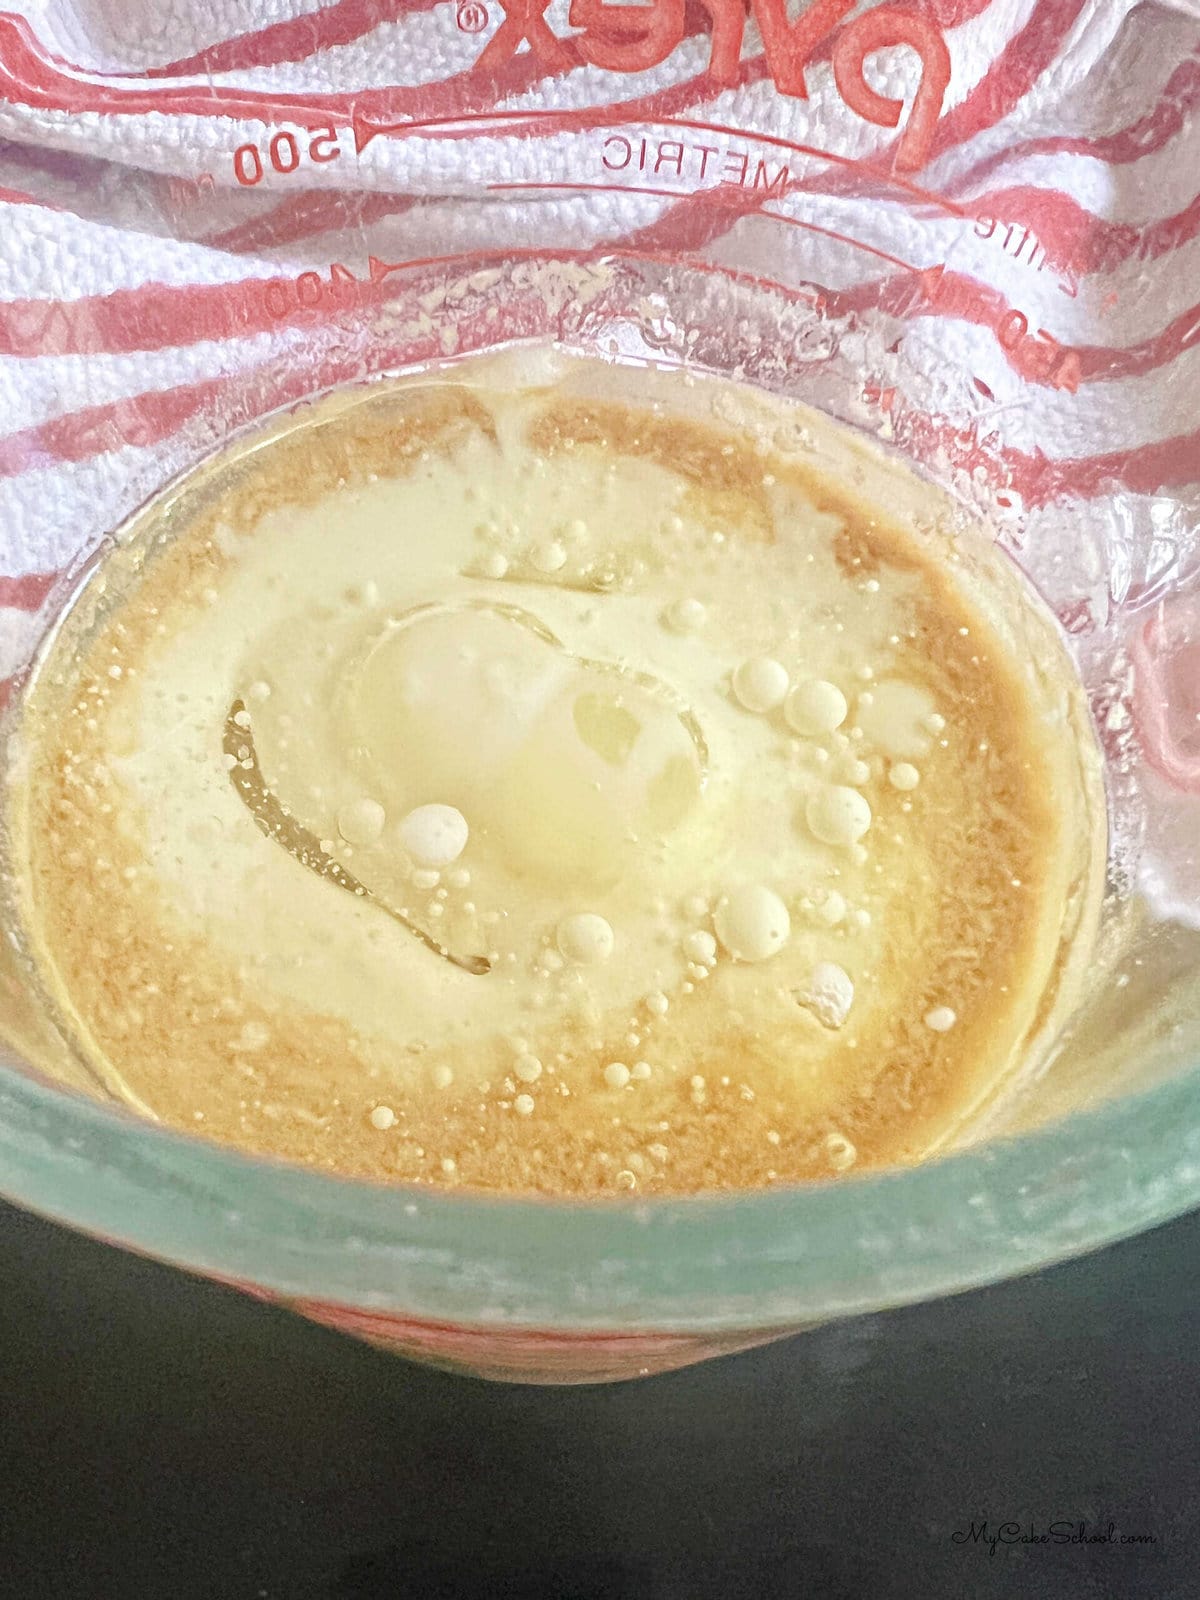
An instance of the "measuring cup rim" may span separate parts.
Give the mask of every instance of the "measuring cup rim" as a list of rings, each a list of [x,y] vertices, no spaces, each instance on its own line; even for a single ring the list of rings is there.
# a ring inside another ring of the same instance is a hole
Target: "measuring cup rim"
[[[30,1078],[0,1064],[0,1192],[18,1204],[89,1233],[192,1270],[277,1294],[452,1321],[566,1329],[731,1330],[793,1325],[930,1298],[1028,1271],[1153,1226],[1200,1203],[1200,1141],[1195,1072],[1018,1136],[983,1144],[915,1166],[817,1184],[690,1197],[565,1201],[406,1185],[387,1186],[320,1173],[201,1141]]]

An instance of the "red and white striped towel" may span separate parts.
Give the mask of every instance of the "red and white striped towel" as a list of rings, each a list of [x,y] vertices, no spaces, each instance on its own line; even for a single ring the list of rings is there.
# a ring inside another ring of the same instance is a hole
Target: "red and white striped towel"
[[[855,8],[810,0],[825,20],[803,74],[808,96],[778,92],[759,26],[766,0],[751,0],[733,71],[712,69],[716,19],[730,20],[729,0],[657,0],[644,12],[680,35],[655,64],[630,73],[585,60],[588,25],[601,0],[157,0],[35,0],[24,15],[0,14],[0,510],[6,533],[0,589],[0,677],[24,663],[52,576],[162,481],[179,427],[226,389],[311,341],[314,311],[272,312],[271,287],[331,266],[539,246],[691,255],[727,268],[824,285],[834,311],[867,310],[891,329],[938,441],[983,429],[1021,516],[1022,559],[1078,635],[1118,633],[1133,644],[1145,686],[1170,681],[1162,653],[1198,636],[1165,611],[1200,578],[1200,0],[914,0]],[[1199,740],[1192,722],[1142,716],[1151,762],[1149,883],[1166,910],[1200,920]],[[950,76],[917,161],[903,148],[926,63],[903,43],[873,51],[861,73],[867,89],[906,103],[899,129],[870,119],[845,85],[846,40],[884,38],[900,12],[913,36],[942,42]],[[766,216],[754,187],[714,205],[712,179],[728,188],[749,131],[769,179],[789,163]],[[914,295],[912,266],[936,273],[930,293]],[[1051,351],[1070,381],[1047,382],[1042,352]],[[869,236],[882,251],[847,251],[844,240]],[[504,46],[506,26],[536,45]]]

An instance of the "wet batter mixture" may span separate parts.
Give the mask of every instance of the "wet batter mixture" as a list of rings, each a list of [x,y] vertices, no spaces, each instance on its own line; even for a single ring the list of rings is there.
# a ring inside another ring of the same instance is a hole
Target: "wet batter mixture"
[[[1016,582],[971,564],[957,535],[873,476],[870,454],[803,413],[715,384],[580,363],[499,364],[332,399],[213,464],[141,519],[83,589],[28,688],[15,735],[22,808],[13,855],[24,949],[75,1048],[110,1090],[149,1116],[244,1149],[376,1179],[599,1195],[760,1186],[915,1160],[946,1141],[1036,1046],[1090,933],[1099,888],[1094,754],[1047,624],[1024,616]]]

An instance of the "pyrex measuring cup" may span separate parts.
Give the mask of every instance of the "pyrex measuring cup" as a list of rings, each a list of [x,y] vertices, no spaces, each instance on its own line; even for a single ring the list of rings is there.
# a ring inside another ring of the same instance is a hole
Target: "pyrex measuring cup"
[[[1194,299],[1200,218],[1200,22],[1193,8],[1103,0],[931,0],[853,8],[849,0],[815,0],[793,17],[780,0],[658,0],[630,7],[597,0],[346,0],[222,26],[202,4],[111,8],[65,2],[0,20],[0,201],[4,206],[1,671],[17,678],[55,615],[69,573],[162,484],[260,416],[335,386],[529,340],[625,361],[688,365],[803,399],[900,451],[972,509],[1056,611],[1088,691],[1109,764],[1109,896],[1094,985],[1044,1075],[982,1142],[918,1169],[817,1187],[693,1200],[564,1205],[376,1187],[254,1161],[130,1118],[57,1049],[13,957],[4,975],[6,1064],[0,1073],[0,1188],[19,1203],[267,1296],[392,1348],[493,1375],[565,1380],[645,1373],[838,1315],[945,1292],[1050,1261],[1173,1215],[1200,1199],[1200,1015],[1200,308]]]

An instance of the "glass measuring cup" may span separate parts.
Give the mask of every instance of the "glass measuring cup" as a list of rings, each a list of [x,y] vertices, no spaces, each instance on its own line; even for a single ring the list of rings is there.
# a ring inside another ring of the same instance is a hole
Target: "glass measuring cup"
[[[768,3],[624,6],[466,0],[377,18],[344,4],[214,40],[201,10],[174,20],[187,39],[156,43],[147,18],[56,13],[54,35],[0,18],[1,177],[11,225],[3,329],[9,414],[1,457],[10,498],[0,565],[5,672],[18,679],[80,565],[144,500],[243,426],[326,389],[526,340],[621,360],[685,365],[805,400],[901,453],[973,511],[1055,610],[1079,667],[1110,764],[1110,894],[1095,983],[1044,1077],[971,1147],[919,1169],[816,1188],[697,1200],[574,1206],[373,1187],[255,1161],[139,1123],[107,1103],[59,1046],[15,958],[4,972],[9,1063],[0,1079],[0,1187],[20,1203],[253,1290],[392,1348],[493,1375],[569,1381],[657,1370],[846,1313],[986,1282],[1149,1225],[1197,1202],[1195,1072],[1200,746],[1195,738],[1200,419],[1188,370],[1198,333],[1186,261],[1195,226],[1200,27],[1185,11],[1060,3],[849,7],[820,0],[793,20]]]

